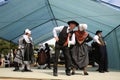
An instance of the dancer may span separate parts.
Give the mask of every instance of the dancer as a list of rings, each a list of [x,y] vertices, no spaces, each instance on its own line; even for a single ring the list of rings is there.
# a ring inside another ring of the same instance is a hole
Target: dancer
[[[99,66],[99,67],[97,71],[99,71],[101,73],[108,72],[108,63],[107,54],[106,45],[102,37],[102,31],[98,30],[97,32],[96,30],[96,35],[94,36],[94,40],[95,54],[95,59]]]
[[[50,69],[51,69],[50,60],[50,48],[48,44],[49,43],[45,43],[45,52],[47,55],[47,66],[43,68],[46,69],[48,67]]]
[[[72,74],[70,73],[71,67],[71,57],[69,51],[68,43],[69,43],[73,44],[69,41],[70,34],[77,25],[78,27],[78,23],[75,21],[68,21],[68,25],[70,26],[63,26],[55,27],[53,30],[53,34],[55,38],[56,42],[55,47],[55,58],[53,68],[53,76],[58,76],[57,71],[58,71],[57,67],[59,54],[60,54],[60,50],[62,50],[64,54],[65,58],[65,65],[66,71],[66,75],[70,76]],[[72,39],[74,39],[75,35],[72,35]],[[58,37],[57,32],[60,32]]]
[[[24,52],[23,56],[24,54],[22,68],[22,72],[27,71],[32,72],[30,68],[30,62],[32,62],[33,56],[33,43],[31,35],[31,31],[28,29],[25,30],[25,35],[23,35],[23,40],[24,48]]]
[[[84,75],[88,75],[87,70],[87,65],[89,64],[88,53],[88,45],[86,43],[92,40],[92,38],[88,33],[87,31],[86,33],[87,25],[88,24],[80,24],[80,26],[79,26],[77,31],[75,31],[76,44],[75,44],[71,50],[72,59],[73,61],[73,65],[72,74],[76,74],[75,73],[76,68],[80,68],[79,69],[83,68],[84,74]]]

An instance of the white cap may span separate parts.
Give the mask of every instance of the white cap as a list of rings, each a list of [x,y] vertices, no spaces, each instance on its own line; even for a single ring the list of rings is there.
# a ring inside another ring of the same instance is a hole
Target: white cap
[[[86,30],[88,26],[86,25],[88,24],[79,24],[79,27],[80,31]]]
[[[28,34],[31,34],[31,31],[28,31]]]
[[[31,31],[29,29],[25,29],[25,33],[27,33],[31,34]]]

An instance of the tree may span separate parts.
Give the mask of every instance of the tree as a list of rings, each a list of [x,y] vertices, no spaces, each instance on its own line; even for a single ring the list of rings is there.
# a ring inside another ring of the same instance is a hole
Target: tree
[[[16,49],[17,47],[17,45],[11,42],[1,39],[0,40],[0,53],[4,54],[8,54],[6,53],[10,52],[10,49]]]

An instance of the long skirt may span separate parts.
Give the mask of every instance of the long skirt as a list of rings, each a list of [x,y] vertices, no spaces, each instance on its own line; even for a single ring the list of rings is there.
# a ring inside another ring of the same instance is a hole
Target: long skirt
[[[33,56],[34,58],[33,53],[33,49],[32,44],[28,43],[30,44],[25,44],[25,48],[24,51],[25,49],[24,54],[24,59],[22,60],[26,61],[30,61],[33,62]]]
[[[24,49],[19,49],[17,52],[17,53],[14,59],[14,62],[16,62],[20,64],[22,64],[23,60],[24,55],[23,57],[24,51]]]
[[[75,65],[79,68],[82,68],[88,65],[89,64],[88,51],[88,45],[86,44],[81,44],[83,45],[76,44],[71,50],[71,54],[74,65]]]

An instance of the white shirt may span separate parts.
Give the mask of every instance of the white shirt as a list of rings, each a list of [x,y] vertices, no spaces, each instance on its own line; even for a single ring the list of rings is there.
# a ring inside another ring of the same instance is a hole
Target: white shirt
[[[98,42],[96,43],[101,44],[99,40],[99,36],[97,35],[95,35],[94,38],[94,42]]]
[[[53,35],[54,37],[58,37],[57,33],[63,31],[61,30],[65,27],[64,26],[60,26],[58,27],[54,27],[53,31]],[[75,43],[75,34],[73,32],[73,34],[70,41],[68,42],[70,45],[74,45]],[[67,33],[71,32],[69,30],[70,27],[67,28]]]

